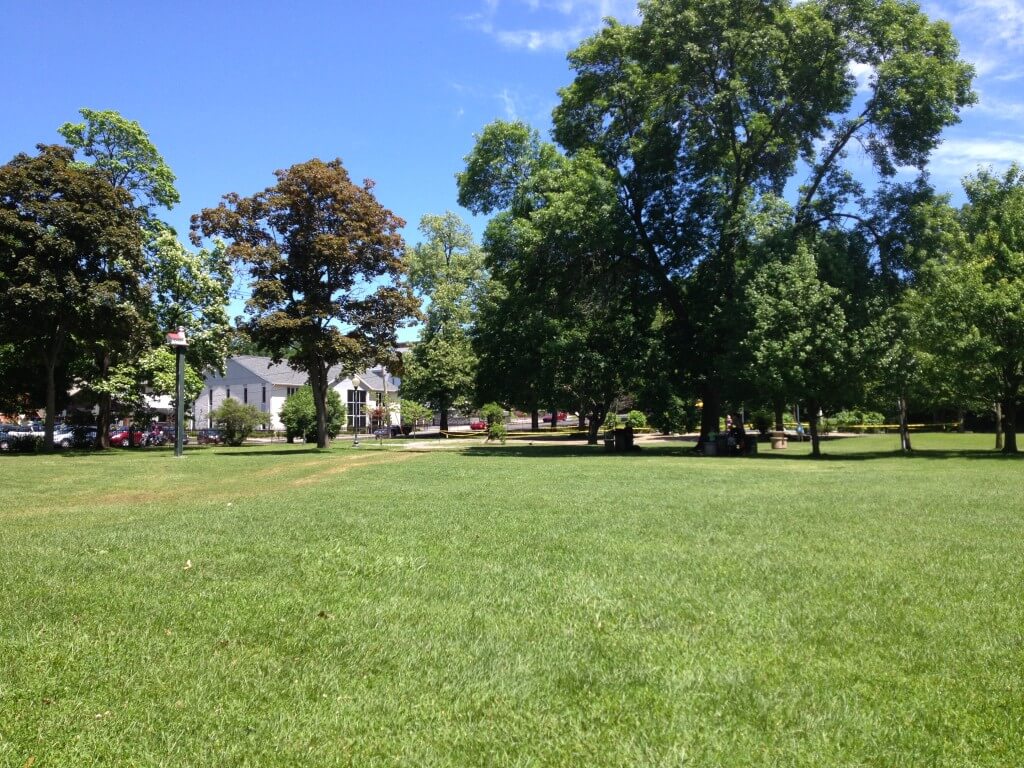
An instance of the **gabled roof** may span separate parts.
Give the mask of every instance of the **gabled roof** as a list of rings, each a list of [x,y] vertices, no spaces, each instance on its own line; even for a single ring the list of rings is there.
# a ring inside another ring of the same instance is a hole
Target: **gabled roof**
[[[384,380],[380,370],[377,370],[368,370],[362,373],[357,374],[352,378],[360,380],[366,386],[368,390],[375,392],[384,392]],[[387,387],[389,392],[397,392],[400,388],[400,380],[395,377],[389,375],[387,378]]]
[[[302,386],[307,382],[308,376],[305,372],[297,371],[292,368],[286,363],[273,363],[270,358],[260,356],[240,355],[228,359],[248,371],[272,384],[287,386]]]

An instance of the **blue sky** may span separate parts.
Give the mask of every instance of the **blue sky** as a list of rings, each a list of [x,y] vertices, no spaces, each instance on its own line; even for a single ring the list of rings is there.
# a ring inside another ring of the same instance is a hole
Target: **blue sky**
[[[168,217],[184,236],[190,215],[230,191],[249,194],[272,184],[274,170],[314,157],[342,159],[355,179],[374,178],[379,200],[408,222],[406,240],[417,241],[416,223],[423,214],[457,209],[454,177],[480,128],[496,118],[521,118],[547,132],[558,88],[571,80],[564,53],[599,27],[602,16],[635,20],[635,4],[626,0],[510,0],[278,2],[23,2],[0,0],[5,32],[0,58],[6,84],[0,97],[0,163],[40,142],[58,142],[57,126],[78,117],[77,108],[114,109],[141,123],[175,172],[183,201]],[[955,191],[961,176],[985,162],[1001,167],[1024,156],[1024,0],[943,1],[922,6],[930,15],[950,21],[967,58],[976,64],[981,103],[969,111],[934,155],[932,177],[938,188]]]

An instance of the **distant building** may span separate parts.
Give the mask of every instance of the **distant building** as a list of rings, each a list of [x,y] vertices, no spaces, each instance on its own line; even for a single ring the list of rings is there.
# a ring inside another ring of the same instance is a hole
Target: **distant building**
[[[273,363],[270,358],[255,356],[238,356],[227,359],[224,376],[207,372],[202,393],[192,409],[196,429],[213,426],[210,414],[230,397],[240,402],[256,406],[260,411],[269,415],[269,429],[284,429],[279,417],[282,406],[289,396],[307,383],[307,374],[293,369],[286,363]],[[364,430],[370,426],[370,411],[383,404],[386,388],[388,400],[392,402],[388,423],[398,425],[401,421],[398,403],[400,380],[379,367],[354,374],[345,374],[339,365],[328,370],[329,386],[338,392],[347,412],[346,428]]]

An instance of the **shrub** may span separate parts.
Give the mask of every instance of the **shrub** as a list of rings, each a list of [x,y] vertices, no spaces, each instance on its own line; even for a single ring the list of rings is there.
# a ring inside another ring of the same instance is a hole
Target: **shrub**
[[[415,401],[406,399],[401,399],[401,416],[403,427],[407,427],[412,431],[423,422],[430,420],[433,416],[433,411],[429,408]]]
[[[287,399],[281,409],[279,417],[286,429],[286,435],[289,440],[299,436],[306,441],[316,441],[317,437],[316,416],[311,387],[307,385],[300,388]],[[341,430],[346,414],[346,409],[337,390],[329,389],[327,396],[327,428],[328,436],[333,439]]]
[[[774,425],[774,416],[770,411],[764,410],[758,410],[753,413],[751,417],[751,421],[755,429],[762,435],[767,435],[772,429]]]
[[[487,437],[487,441],[496,440],[502,444],[505,444],[507,435],[507,430],[503,421],[488,422]]]
[[[479,412],[482,419],[487,422],[489,427],[498,424],[504,424],[505,416],[504,409],[496,403],[492,402],[484,405]]]
[[[256,427],[266,423],[266,416],[253,405],[244,405],[233,398],[228,398],[223,401],[222,405],[211,413],[212,420],[224,431],[224,440],[227,445],[240,446]]]
[[[885,421],[883,414],[872,411],[862,411],[858,409],[839,411],[832,417],[838,429],[857,428],[866,428],[866,432],[875,432]]]
[[[647,417],[643,412],[636,410],[630,410],[626,420],[626,425],[635,429],[647,428]]]
[[[606,415],[602,428],[604,431],[611,431],[617,428],[618,424],[618,420],[617,416],[613,411],[609,411]]]

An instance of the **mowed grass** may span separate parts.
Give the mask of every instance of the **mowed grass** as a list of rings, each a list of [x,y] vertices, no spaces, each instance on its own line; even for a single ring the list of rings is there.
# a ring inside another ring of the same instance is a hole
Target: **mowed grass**
[[[325,453],[294,447],[192,449],[178,461],[167,450],[0,459],[0,766],[335,766],[1010,766],[1024,764],[1024,462],[991,454],[991,436],[923,436],[912,459],[894,455],[893,435],[826,442],[827,459],[811,461],[804,445],[745,459],[695,458],[677,444],[623,456],[555,444],[420,452],[340,446]]]

